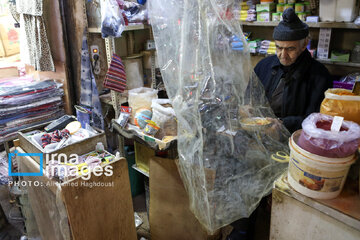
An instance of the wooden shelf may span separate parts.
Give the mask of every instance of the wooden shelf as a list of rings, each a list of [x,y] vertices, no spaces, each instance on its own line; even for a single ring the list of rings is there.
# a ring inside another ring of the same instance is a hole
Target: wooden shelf
[[[356,29],[360,30],[360,26],[355,25],[354,23],[334,22],[320,22],[316,23],[310,22],[306,22],[307,25],[311,28],[341,28],[352,29]],[[260,22],[254,21],[256,22],[250,22],[242,21],[241,24],[245,26],[265,26],[274,27],[278,25],[280,23],[278,22]]]
[[[149,177],[149,173],[139,168],[138,168],[136,164],[133,164],[132,167],[133,169],[139,172],[147,177]]]
[[[133,25],[129,25],[125,27],[124,31],[128,31],[141,30],[150,28],[150,25],[146,24],[135,24]],[[101,33],[101,28],[88,28],[89,33]]]
[[[329,59],[326,60],[322,59],[315,59],[318,61],[324,64],[333,65],[343,66],[352,67],[360,68],[360,63],[346,62],[340,62],[332,61]]]
[[[322,59],[314,58],[318,61],[323,64],[331,65],[344,66],[349,67],[360,68],[360,63],[348,62],[341,62],[333,61],[329,59]],[[259,56],[264,58],[270,56],[274,55],[272,54],[265,54],[267,55],[257,53],[255,54],[252,53],[251,56]]]

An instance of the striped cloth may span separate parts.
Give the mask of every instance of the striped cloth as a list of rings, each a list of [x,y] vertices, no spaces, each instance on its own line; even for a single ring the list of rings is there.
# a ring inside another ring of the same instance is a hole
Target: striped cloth
[[[124,91],[126,87],[126,75],[125,68],[120,57],[118,55],[114,54],[113,54],[111,62],[107,73],[104,80],[104,87],[106,87],[112,90],[120,92],[124,92]]]

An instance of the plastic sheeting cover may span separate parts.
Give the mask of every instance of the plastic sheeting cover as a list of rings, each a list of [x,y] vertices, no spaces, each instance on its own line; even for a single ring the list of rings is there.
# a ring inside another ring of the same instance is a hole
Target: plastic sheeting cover
[[[252,70],[248,45],[245,41],[239,21],[234,18],[231,11],[235,1],[197,0],[151,0],[150,5],[150,17],[162,74],[168,94],[172,101],[178,120],[178,136],[179,170],[190,199],[190,208],[198,219],[210,233],[240,218],[249,216],[262,198],[270,192],[273,182],[288,165],[272,160],[271,155],[279,151],[288,151],[287,143],[289,134],[285,127],[277,121],[266,99],[263,87]],[[232,51],[231,42],[235,35],[241,40],[244,46],[242,51]]]

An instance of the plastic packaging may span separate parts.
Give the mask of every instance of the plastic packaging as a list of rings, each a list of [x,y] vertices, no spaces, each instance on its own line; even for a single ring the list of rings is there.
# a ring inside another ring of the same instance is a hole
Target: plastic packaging
[[[122,15],[123,10],[121,10],[117,0],[109,0],[104,2],[104,4],[101,8],[101,14],[102,18],[101,29],[102,36],[103,38],[110,37],[121,37],[121,35],[125,27],[125,21]]]
[[[178,150],[179,156],[178,169],[189,197],[189,207],[199,221],[209,233],[213,233],[218,229],[236,220],[250,215],[263,197],[271,192],[273,181],[281,175],[287,167],[287,163],[282,163],[272,160],[271,154],[278,151],[288,151],[287,141],[290,135],[282,124],[269,124],[268,131],[257,130],[249,131],[242,128],[240,123],[243,118],[260,117],[269,118],[275,121],[275,117],[269,105],[262,85],[252,69],[249,47],[243,35],[239,21],[231,13],[236,1],[212,0],[151,0],[149,8],[150,16],[161,72],[169,98],[175,111],[178,122]],[[235,35],[243,42],[243,51],[233,51],[230,41],[225,41]]]
[[[327,115],[319,113],[314,113],[310,115],[303,121],[302,126],[303,130],[298,141],[298,145],[305,150],[311,153],[322,156],[332,158],[343,158],[354,154],[357,150],[360,143],[360,126],[353,122],[347,121],[343,121],[340,131],[331,131],[330,128],[334,117]]]
[[[117,121],[117,122],[123,129],[126,126],[131,116],[132,109],[129,107],[122,106],[121,108],[121,112],[119,117]]]
[[[129,107],[133,108],[132,109],[132,112],[131,116],[130,121],[133,125],[135,123],[134,119],[135,115],[138,111],[138,110],[142,108],[151,110],[151,106],[152,102],[153,99],[157,99],[157,90],[151,89],[152,88],[140,87],[142,88],[137,88],[130,90],[129,91],[129,95],[128,99]]]
[[[351,57],[351,61],[353,62],[360,63],[360,42],[355,42],[355,46],[353,50],[352,49]]]
[[[153,111],[152,119],[151,120],[157,124],[160,128],[160,129],[156,135],[157,139],[161,139],[165,136],[177,136],[177,124],[175,114],[175,112],[171,105],[170,106],[171,102],[169,99],[154,99],[151,106]]]
[[[352,94],[351,90],[342,89],[338,89],[334,88],[335,89],[328,89],[325,93],[325,98],[321,104],[320,111],[321,113],[333,116],[342,116],[346,120],[355,122],[360,124],[360,96],[355,96],[357,95]]]

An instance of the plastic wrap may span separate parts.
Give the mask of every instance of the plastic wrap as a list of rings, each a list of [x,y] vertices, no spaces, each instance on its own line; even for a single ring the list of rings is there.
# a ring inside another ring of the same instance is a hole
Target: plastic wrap
[[[101,7],[101,13],[102,19],[101,30],[102,36],[103,38],[110,37],[120,37],[122,33],[125,28],[125,21],[122,14],[123,10],[121,10],[121,9],[117,1],[118,0],[107,0],[109,1],[105,1],[104,6]]]
[[[352,93],[351,90],[341,89],[328,89],[325,93],[325,98],[321,104],[320,111],[321,113],[334,116],[342,116],[345,120],[352,121],[356,122],[356,123],[360,124],[360,97]]]
[[[303,129],[298,142],[298,145],[302,148],[314,154],[326,157],[335,158],[343,158],[354,154],[357,150],[360,143],[360,126],[353,122],[347,121],[343,121],[339,132],[335,131],[331,131],[331,126],[334,117],[327,115],[318,113],[314,113],[310,115],[303,121],[302,126]]]
[[[210,233],[240,218],[249,216],[257,206],[262,197],[270,193],[273,181],[286,169],[288,163],[280,163],[271,159],[271,154],[280,151],[288,151],[287,141],[290,135],[284,126],[277,121],[266,99],[264,90],[262,85],[252,70],[248,45],[244,38],[239,21],[232,16],[231,8],[235,1],[197,0],[154,0],[150,2],[149,16],[152,24],[159,62],[167,93],[172,102],[178,121],[178,133],[179,171],[189,196],[190,208],[197,218]],[[235,34],[243,43],[243,51],[232,51],[231,40]],[[243,128],[241,122],[255,117],[262,118],[260,122],[250,121],[251,128]],[[261,127],[261,122],[267,122],[266,127]]]

